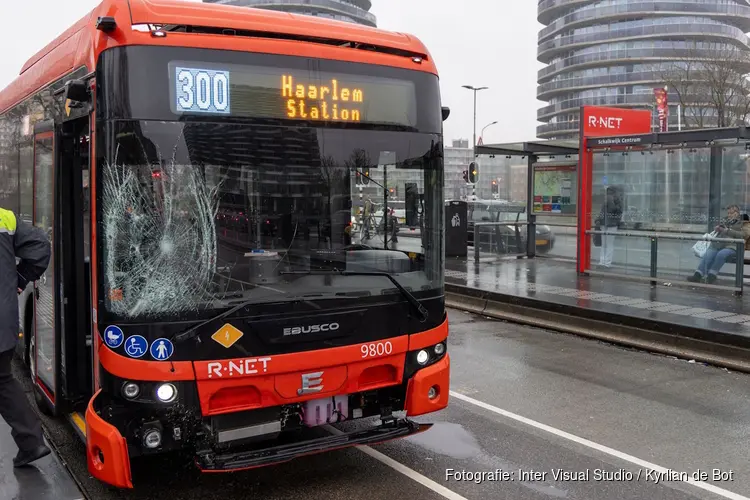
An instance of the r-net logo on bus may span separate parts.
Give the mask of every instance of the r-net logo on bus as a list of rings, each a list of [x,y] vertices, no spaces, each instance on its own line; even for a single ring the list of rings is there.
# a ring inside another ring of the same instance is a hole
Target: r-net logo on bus
[[[271,359],[270,357],[262,358],[249,358],[242,360],[231,360],[211,362],[207,364],[208,378],[218,377],[221,378],[225,376],[229,377],[253,375],[260,373],[260,369],[265,374],[268,370],[268,363]]]

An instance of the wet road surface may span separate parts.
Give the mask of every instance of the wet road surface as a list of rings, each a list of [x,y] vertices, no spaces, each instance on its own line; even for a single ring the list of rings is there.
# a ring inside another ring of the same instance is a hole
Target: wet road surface
[[[652,355],[566,335],[487,319],[452,310],[449,352],[452,358],[452,398],[448,410],[415,420],[436,423],[431,430],[417,436],[369,448],[350,449],[304,458],[275,467],[228,475],[199,475],[190,464],[174,461],[146,461],[134,466],[135,491],[114,490],[90,478],[86,470],[83,447],[66,424],[47,421],[50,435],[90,498],[101,499],[285,499],[313,498],[340,499],[528,499],[741,499],[750,498],[750,468],[747,464],[747,444],[750,434],[750,379],[746,375],[661,356]],[[681,473],[704,472],[709,476],[703,481],[670,480],[653,472],[661,467]],[[713,482],[713,468],[732,478]],[[372,424],[368,421],[337,425],[341,429]],[[477,481],[461,473],[485,473],[484,481]],[[556,479],[558,469],[574,478]],[[505,478],[486,475],[501,470]]]
[[[0,418],[0,500],[80,500],[83,496],[67,470],[63,467],[55,453],[37,461],[33,465],[17,469],[13,468],[13,460],[18,450],[10,434],[10,429],[4,421]]]

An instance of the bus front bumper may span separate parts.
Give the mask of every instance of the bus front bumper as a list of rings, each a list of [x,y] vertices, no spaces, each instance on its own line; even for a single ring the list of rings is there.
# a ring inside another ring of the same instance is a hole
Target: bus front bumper
[[[91,398],[86,411],[86,448],[88,469],[92,476],[103,482],[119,488],[133,488],[127,442],[116,428],[104,420],[95,409],[98,397],[101,393],[101,389]]]
[[[417,434],[427,430],[434,424],[421,424],[405,419],[397,419],[376,427],[312,439],[297,443],[223,454],[212,451],[207,451],[196,456],[196,464],[201,471],[206,473],[233,472],[284,463],[304,456],[313,455],[355,446],[379,444],[384,442]]]
[[[425,432],[432,427],[431,423],[417,423],[408,418],[438,411],[447,407],[449,395],[450,359],[448,353],[439,361],[416,372],[407,384],[405,407],[407,418],[389,420],[384,422],[379,426],[342,433],[337,432],[333,435],[310,439],[294,443],[249,450],[225,453],[209,450],[196,455],[196,464],[201,471],[206,473],[231,472],[256,468],[287,462],[304,456],[313,455],[355,446],[379,444]]]

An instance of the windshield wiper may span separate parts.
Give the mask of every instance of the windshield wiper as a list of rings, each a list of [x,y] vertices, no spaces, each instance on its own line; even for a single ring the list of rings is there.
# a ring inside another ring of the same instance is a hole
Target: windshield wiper
[[[202,327],[214,321],[218,320],[254,303],[256,299],[244,301],[238,305],[211,318],[172,336],[171,341],[176,344],[190,339],[196,336],[196,331]]]
[[[282,275],[327,275],[336,274],[344,276],[380,276],[388,278],[408,301],[421,315],[421,322],[425,322],[428,318],[428,311],[414,296],[411,292],[410,292],[397,281],[394,276],[386,272],[365,272],[355,271],[333,270],[326,270],[322,271],[286,271],[279,273]]]
[[[258,303],[258,298],[256,297],[242,302],[226,311],[223,312],[211,318],[172,336],[170,340],[174,343],[180,343],[195,337],[197,334],[196,332],[202,327],[212,322],[223,318],[230,315],[235,312],[248,306]],[[291,302],[309,302],[307,301],[296,298]]]
[[[336,274],[346,276],[380,276],[388,278],[397,288],[400,292],[419,313],[421,317],[421,322],[425,322],[428,318],[428,312],[426,308],[405,288],[390,274],[385,272],[359,272],[332,270],[334,271],[288,271],[279,273],[282,275],[327,275]],[[241,309],[258,302],[258,298],[251,298],[211,318],[172,336],[170,340],[174,343],[180,343],[195,337],[199,329],[210,323],[228,316]],[[295,302],[311,302],[311,301],[296,297],[288,298]]]

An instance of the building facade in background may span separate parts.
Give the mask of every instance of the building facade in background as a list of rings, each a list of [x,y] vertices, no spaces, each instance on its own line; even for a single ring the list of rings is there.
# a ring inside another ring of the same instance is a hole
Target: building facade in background
[[[489,155],[482,155],[477,160],[480,166],[478,183],[473,187],[464,181],[463,172],[468,170],[468,166],[473,160],[473,150],[468,139],[452,140],[452,146],[445,146],[444,151],[445,185],[444,191],[446,200],[467,199],[474,191],[479,199],[496,199],[514,202],[525,202],[527,195],[525,190],[527,169],[526,162],[518,157],[507,158],[503,156]],[[518,176],[523,170],[523,191],[518,188]]]
[[[206,3],[222,4],[266,9],[321,17],[370,26],[377,27],[377,21],[376,16],[369,12],[371,5],[371,0],[202,0]]]
[[[539,32],[538,60],[546,65],[538,74],[538,99],[549,104],[538,110],[537,137],[548,139],[576,139],[579,132],[579,109],[581,105],[596,105],[654,109],[654,88],[662,87],[680,67],[686,71],[681,80],[687,83],[691,79],[684,62],[699,57],[721,58],[737,51],[750,52],[750,44],[746,35],[750,30],[750,1],[740,0],[538,0],[538,20],[546,27]],[[669,130],[677,129],[678,114],[675,109],[680,98],[669,88]]]

